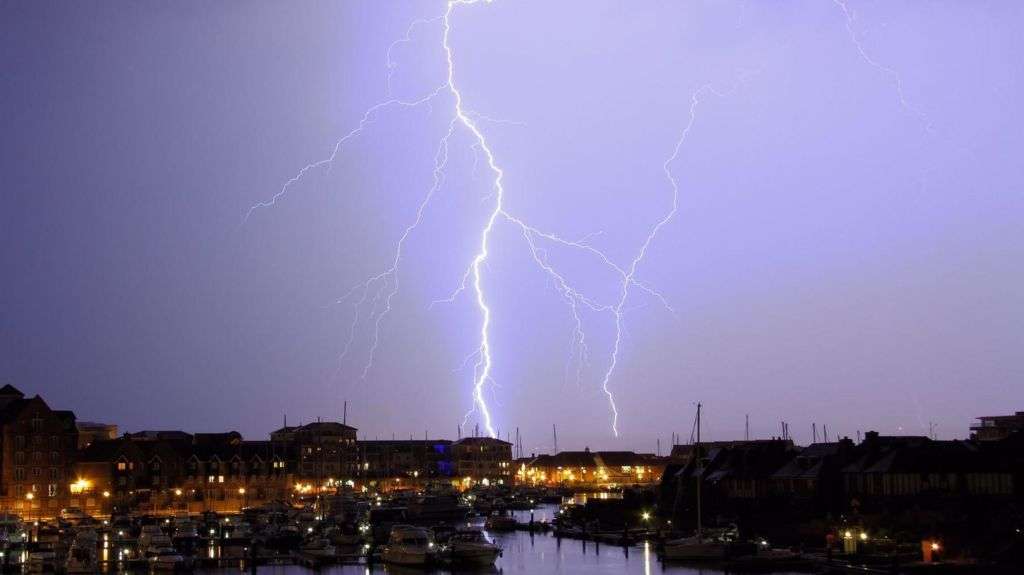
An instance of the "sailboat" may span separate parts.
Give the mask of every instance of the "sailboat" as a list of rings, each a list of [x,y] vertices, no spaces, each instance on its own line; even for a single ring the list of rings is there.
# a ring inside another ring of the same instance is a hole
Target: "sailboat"
[[[702,525],[701,500],[701,486],[703,479],[703,461],[701,451],[700,435],[701,425],[701,404],[698,402],[696,420],[696,439],[694,453],[696,460],[696,521],[697,529],[693,536],[666,541],[664,545],[664,554],[666,559],[698,560],[703,559],[719,559],[724,558],[726,554],[727,542],[718,537],[709,537],[705,535]]]

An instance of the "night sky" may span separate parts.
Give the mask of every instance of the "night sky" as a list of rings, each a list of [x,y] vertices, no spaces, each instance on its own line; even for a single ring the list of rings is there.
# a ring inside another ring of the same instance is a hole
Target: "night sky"
[[[851,437],[858,430],[964,437],[973,418],[1024,409],[1024,146],[1021,2],[826,2],[568,2],[497,0],[453,9],[450,35],[455,83],[503,172],[505,210],[541,230],[584,243],[626,268],[673,202],[664,167],[688,125],[686,137],[668,168],[678,187],[678,211],[651,242],[635,276],[665,299],[633,287],[623,307],[621,348],[609,385],[618,403],[620,438],[612,437],[608,401],[600,386],[614,346],[618,277],[592,253],[542,240],[537,252],[597,308],[578,311],[588,351],[581,355],[572,310],[553,278],[536,264],[520,228],[499,218],[480,275],[492,316],[493,377],[484,394],[502,436],[519,426],[528,451],[550,450],[551,424],[558,423],[560,447],[655,449],[655,437],[689,436],[696,401],[705,404],[705,438],[741,438],[747,413],[755,436],[775,435],[785,419],[797,441],[808,442],[812,421]],[[389,313],[373,277],[391,268],[397,244],[433,185],[436,154],[453,116],[454,98],[446,89],[420,106],[386,105],[338,149],[333,161],[306,171],[269,207],[249,209],[272,198],[307,165],[325,159],[376,103],[423,98],[446,83],[442,2],[0,2],[0,379],[85,419],[117,423],[124,429],[238,430],[256,440],[281,423],[340,417],[344,400],[362,437],[454,436],[471,402],[481,317],[472,288],[438,305],[460,285],[496,200],[493,173],[471,132],[456,126],[439,187],[404,243]]]

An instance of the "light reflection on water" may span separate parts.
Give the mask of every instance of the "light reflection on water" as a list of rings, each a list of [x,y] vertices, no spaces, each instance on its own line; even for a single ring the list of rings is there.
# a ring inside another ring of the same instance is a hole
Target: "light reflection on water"
[[[469,571],[469,573],[487,573],[507,575],[529,574],[534,575],[556,574],[561,575],[607,574],[648,575],[664,573],[678,575],[719,575],[725,572],[716,569],[665,564],[661,563],[652,545],[643,544],[625,548],[567,539],[559,540],[550,534],[544,533],[511,532],[490,534],[494,541],[503,548],[503,556],[499,558],[494,569]],[[389,567],[380,565],[371,566],[352,565],[323,568],[320,573],[336,575],[361,575],[378,574],[401,575],[438,575],[450,572],[443,570],[426,571],[422,569]],[[313,571],[297,566],[267,566],[259,568],[259,573],[296,575]],[[541,506],[533,512],[535,521],[550,521],[558,508],[554,506]],[[529,510],[514,513],[520,521],[529,521]],[[205,573],[228,573],[227,569]]]

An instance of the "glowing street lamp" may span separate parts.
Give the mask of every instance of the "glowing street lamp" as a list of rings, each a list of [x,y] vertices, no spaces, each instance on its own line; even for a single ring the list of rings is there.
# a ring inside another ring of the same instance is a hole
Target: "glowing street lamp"
[[[91,488],[91,482],[85,479],[79,478],[74,482],[69,485],[71,494],[79,494],[83,493],[87,491]]]
[[[28,503],[29,518],[31,519],[32,503],[33,498],[34,500],[34,493],[30,492],[28,492],[25,497]]]

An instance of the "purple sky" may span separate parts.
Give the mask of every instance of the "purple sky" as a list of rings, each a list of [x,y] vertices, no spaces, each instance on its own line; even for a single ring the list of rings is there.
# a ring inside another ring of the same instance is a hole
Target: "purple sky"
[[[455,82],[505,174],[505,209],[533,226],[590,245],[624,268],[671,205],[672,189],[662,168],[694,113],[692,126],[669,168],[679,187],[679,211],[653,241],[635,276],[662,294],[674,312],[635,288],[623,307],[623,344],[609,385],[619,406],[621,438],[613,439],[601,380],[609,364],[616,326],[611,312],[581,311],[589,353],[582,368],[571,361],[574,317],[549,275],[537,267],[519,228],[502,219],[495,224],[481,280],[492,314],[493,381],[485,395],[502,435],[519,425],[531,451],[550,449],[550,424],[559,424],[560,446],[653,449],[655,438],[689,432],[696,401],[706,404],[706,434],[713,439],[740,438],[747,413],[755,436],[774,434],[785,419],[798,441],[809,441],[812,421],[849,436],[860,430],[924,434],[932,421],[940,437],[964,436],[974,417],[1024,409],[1024,265],[1023,5],[1016,2],[847,2],[847,11],[834,2],[566,2],[500,0],[456,9],[451,18]],[[233,429],[261,438],[287,414],[290,422],[338,417],[347,398],[350,422],[370,436],[454,435],[471,402],[480,314],[471,291],[431,308],[458,287],[494,205],[493,175],[468,129],[452,134],[444,180],[406,241],[390,312],[381,318],[375,362],[362,379],[383,300],[373,307],[374,285],[351,330],[360,292],[337,304],[352,287],[390,268],[397,243],[431,186],[435,154],[455,108],[447,91],[417,108],[386,107],[325,166],[307,171],[277,202],[241,222],[251,205],[271,199],[305,165],[326,158],[369,108],[387,99],[388,49],[416,19],[428,19],[391,48],[391,96],[415,101],[446,82],[440,3],[7,2],[0,5],[0,191],[0,378],[87,418],[138,428]],[[541,242],[544,258],[593,303],[614,304],[622,284],[593,254]]]

